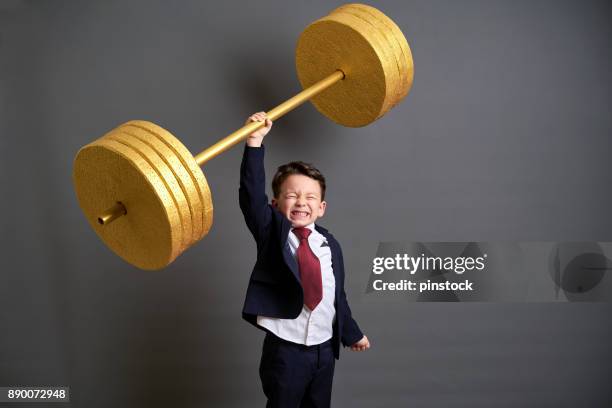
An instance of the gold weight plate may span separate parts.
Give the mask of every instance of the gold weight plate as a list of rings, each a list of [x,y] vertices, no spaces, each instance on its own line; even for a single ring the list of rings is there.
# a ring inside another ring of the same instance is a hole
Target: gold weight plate
[[[407,91],[402,88],[406,85],[398,66],[396,51],[388,43],[389,38],[398,39],[390,34],[384,35],[380,33],[391,28],[380,23],[377,18],[367,22],[343,9],[336,9],[326,16],[310,24],[301,35],[296,46],[296,67],[301,85],[306,88],[338,69],[345,73],[345,78],[312,99],[313,104],[322,113],[339,124],[353,127],[364,126],[379,118],[398,102],[401,95],[405,95]]]
[[[389,48],[395,57],[398,69],[400,86],[396,87],[396,94],[393,106],[400,102],[407,94],[412,83],[413,75],[413,66],[412,59],[408,44],[405,38],[395,23],[384,14],[375,8],[364,4],[349,4],[338,7],[335,11],[351,14],[361,19],[376,29],[382,37],[384,46]],[[407,54],[405,50],[408,50]]]
[[[149,131],[136,126],[126,125],[122,125],[118,127],[120,131],[131,135],[137,138],[157,152],[174,174],[184,195],[186,196],[189,208],[189,215],[191,219],[192,235],[190,245],[201,239],[203,223],[202,219],[203,215],[202,203],[197,189],[190,174],[181,161],[169,147]]]
[[[381,116],[387,97],[387,77],[383,63],[368,39],[361,34],[358,27],[352,27],[343,23],[324,18],[311,23],[302,33],[296,47],[296,68],[299,80],[303,88],[308,87],[340,68],[346,77],[310,100],[317,110],[335,122],[345,126],[354,127],[365,126]]]
[[[188,171],[195,185],[201,199],[202,207],[202,234],[201,238],[205,236],[211,228],[213,220],[213,209],[212,196],[206,179],[202,171],[189,151],[180,141],[169,132],[163,128],[151,122],[139,120],[132,120],[121,126],[134,126],[148,131],[155,136],[173,151],[180,160],[183,165]]]
[[[151,167],[156,174],[161,178],[170,194],[173,201],[177,209],[180,220],[181,230],[181,241],[182,243],[181,252],[188,248],[192,242],[192,222],[189,204],[187,199],[177,180],[175,175],[170,168],[159,154],[149,146],[134,136],[129,134],[119,127],[108,133],[104,138],[116,141],[130,147],[138,153]]]
[[[113,140],[108,140],[103,137],[85,146],[78,152],[73,165],[73,180],[79,204],[90,225],[106,245],[125,261],[141,269],[154,270],[165,267],[181,253],[181,223],[177,208],[163,181],[145,160],[133,149]],[[107,225],[100,225],[97,220],[98,216],[118,201],[123,203],[128,213]]]
[[[371,44],[384,62],[383,65],[387,67],[386,71],[387,77],[387,97],[382,108],[383,112],[387,112],[396,104],[400,91],[400,73],[397,58],[387,39],[381,32],[379,27],[376,21],[372,19],[369,20],[360,15],[360,10],[352,8],[335,9],[332,13],[334,20],[355,26],[359,25],[362,32],[367,30],[367,35]]]
[[[412,85],[414,76],[414,64],[409,44],[400,28],[392,19],[376,8],[365,4],[354,3],[341,6],[337,9],[349,8],[352,11],[359,9],[373,17],[380,23],[381,30],[385,33],[385,36],[389,39],[389,43],[395,48],[400,61],[400,65],[405,75],[400,87],[401,93],[398,103],[408,94]],[[386,34],[391,33],[394,41]],[[397,52],[397,47],[399,47],[399,52]]]

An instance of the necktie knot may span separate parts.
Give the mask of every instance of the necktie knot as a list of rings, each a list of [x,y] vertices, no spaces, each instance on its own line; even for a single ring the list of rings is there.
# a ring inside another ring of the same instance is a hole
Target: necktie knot
[[[309,229],[305,227],[299,227],[293,229],[294,234],[298,237],[300,241],[306,240],[308,238],[312,231]]]

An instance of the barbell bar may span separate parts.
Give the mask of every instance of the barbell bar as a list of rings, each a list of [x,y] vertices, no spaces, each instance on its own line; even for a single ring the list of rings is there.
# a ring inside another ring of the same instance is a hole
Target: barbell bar
[[[265,124],[261,122],[250,122],[193,157],[180,141],[164,128],[148,121],[134,120],[121,125],[80,149],[74,160],[73,179],[79,204],[91,226],[107,246],[127,262],[142,269],[155,270],[169,265],[177,256],[204,237],[212,226],[213,214],[212,195],[200,166],[240,142]],[[364,4],[348,4],[339,7],[326,16],[308,25],[298,39],[295,55],[298,78],[303,88],[301,92],[266,113],[273,122],[309,99],[319,112],[339,124],[350,127],[364,126],[380,118],[403,99],[409,92],[413,79],[413,60],[407,41],[398,26],[378,9]]]

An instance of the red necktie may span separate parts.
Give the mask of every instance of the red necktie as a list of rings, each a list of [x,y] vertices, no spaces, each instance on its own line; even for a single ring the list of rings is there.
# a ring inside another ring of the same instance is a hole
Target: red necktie
[[[296,252],[302,286],[304,293],[304,303],[312,312],[322,299],[322,280],[320,262],[317,256],[311,250],[308,243],[308,237],[312,231],[306,227],[294,228],[293,231],[300,241],[299,245]]]

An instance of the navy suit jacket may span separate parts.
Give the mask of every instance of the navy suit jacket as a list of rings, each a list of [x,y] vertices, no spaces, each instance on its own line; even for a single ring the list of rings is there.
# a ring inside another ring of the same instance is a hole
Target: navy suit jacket
[[[296,319],[302,311],[304,296],[297,263],[291,253],[288,242],[288,237],[291,227],[290,221],[276,209],[269,204],[265,191],[264,147],[250,147],[245,145],[240,174],[239,202],[247,225],[254,237],[257,244],[257,260],[250,277],[242,314],[244,319],[263,330],[256,322],[258,315],[277,318]],[[326,229],[315,224],[315,229],[326,238],[331,250],[333,272],[335,279],[335,302],[336,317],[333,327],[332,343],[335,359],[339,359],[340,341],[345,346],[349,346],[360,340],[364,336],[351,314],[344,288],[344,266],[340,245]]]

